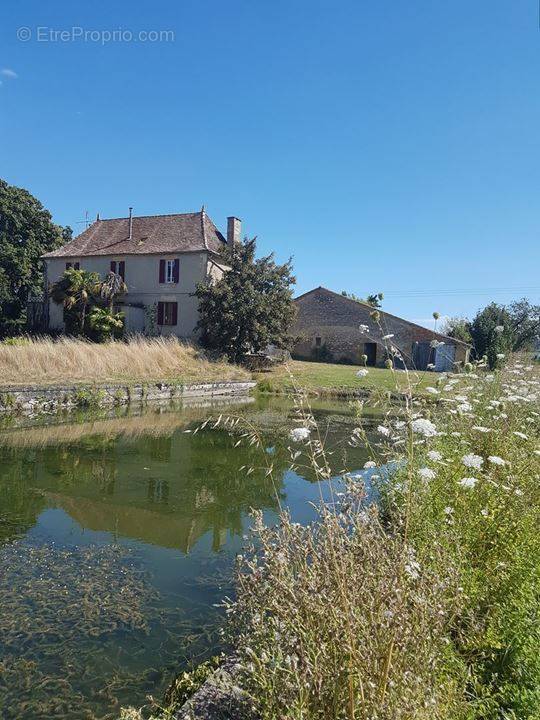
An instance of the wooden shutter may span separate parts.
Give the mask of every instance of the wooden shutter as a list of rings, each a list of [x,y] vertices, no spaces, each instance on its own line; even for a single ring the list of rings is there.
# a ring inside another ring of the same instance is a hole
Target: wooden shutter
[[[125,279],[125,261],[119,261],[118,266],[118,273],[124,281]]]
[[[173,279],[174,283],[178,284],[179,280],[179,260],[177,257],[174,261],[173,272]]]
[[[162,302],[158,302],[157,315],[157,324],[159,325],[163,325],[164,317],[164,303]]]
[[[176,302],[172,302],[171,304],[170,302],[172,312],[171,313],[171,325],[175,326],[177,325],[178,317],[178,303]]]
[[[110,271],[114,273],[116,273],[116,260],[115,262],[114,260],[110,262]]]

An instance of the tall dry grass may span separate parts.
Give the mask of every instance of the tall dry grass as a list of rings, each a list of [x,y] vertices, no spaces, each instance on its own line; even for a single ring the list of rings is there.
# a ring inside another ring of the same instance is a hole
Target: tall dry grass
[[[220,361],[213,362],[205,358],[203,354],[195,348],[174,338],[148,338],[138,337],[126,342],[112,342],[97,344],[77,339],[65,338],[54,340],[49,338],[25,339],[19,344],[0,344],[0,387],[29,384],[99,383],[113,381],[129,382],[134,381],[176,380],[181,381],[244,380],[251,376],[242,368]]]

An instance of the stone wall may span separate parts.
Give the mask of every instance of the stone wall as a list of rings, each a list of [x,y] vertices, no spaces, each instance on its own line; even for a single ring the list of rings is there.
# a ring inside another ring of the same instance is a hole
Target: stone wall
[[[76,407],[104,407],[117,405],[138,404],[154,401],[167,401],[197,397],[208,398],[223,396],[246,395],[257,385],[253,382],[233,382],[198,383],[186,384],[162,382],[127,385],[115,384],[55,386],[20,386],[0,389],[0,413],[31,413],[48,412]]]
[[[325,359],[323,347],[330,352],[332,357],[325,356],[327,361],[361,363],[362,354],[370,354],[367,344],[375,345],[372,349],[375,353],[374,362],[369,364],[383,365],[386,358],[385,345],[393,345],[400,351],[407,366],[412,367],[416,343],[429,345],[433,340],[455,347],[455,361],[463,363],[468,359],[468,346],[428,329],[393,315],[380,311],[379,324],[371,316],[373,308],[322,288],[318,288],[296,299],[298,314],[293,332],[302,338],[294,347],[293,356],[301,358],[316,359],[318,352],[321,359]],[[361,330],[359,326],[367,326],[367,330]],[[384,340],[387,335],[393,336]]]

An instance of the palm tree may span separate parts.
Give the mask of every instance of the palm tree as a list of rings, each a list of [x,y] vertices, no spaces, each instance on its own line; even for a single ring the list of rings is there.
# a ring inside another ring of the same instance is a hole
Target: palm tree
[[[101,298],[108,303],[109,310],[112,314],[114,299],[117,297],[127,292],[127,286],[120,275],[111,271],[107,273],[105,279],[101,282],[99,294]]]
[[[60,279],[51,286],[51,296],[54,302],[63,305],[66,310],[75,312],[78,322],[78,334],[84,334],[86,317],[88,306],[92,299],[99,295],[100,292],[101,280],[98,273],[85,271],[80,269],[68,268]]]

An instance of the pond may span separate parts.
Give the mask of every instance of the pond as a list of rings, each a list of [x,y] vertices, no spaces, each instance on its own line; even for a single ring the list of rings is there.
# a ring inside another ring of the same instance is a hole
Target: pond
[[[218,627],[223,618],[219,603],[232,592],[231,571],[250,523],[250,508],[262,509],[267,522],[274,523],[279,504],[288,507],[295,521],[306,523],[314,517],[313,503],[328,495],[328,485],[316,483],[311,472],[290,471],[288,430],[295,425],[293,402],[282,398],[257,397],[225,406],[149,407],[139,414],[124,410],[83,414],[26,427],[0,429],[0,684],[0,715],[7,719],[61,718],[66,719],[116,718],[122,705],[143,705],[150,694],[159,699],[173,676],[193,663],[220,650]],[[338,480],[342,468],[359,469],[368,458],[366,448],[351,447],[348,441],[354,424],[351,408],[346,403],[316,402],[312,408],[332,453],[330,462]],[[205,419],[222,415],[241,417],[236,434],[209,425],[195,433]],[[263,442],[261,448],[237,443],[244,421],[258,428]],[[275,468],[274,477],[266,477],[262,466],[270,456]]]

